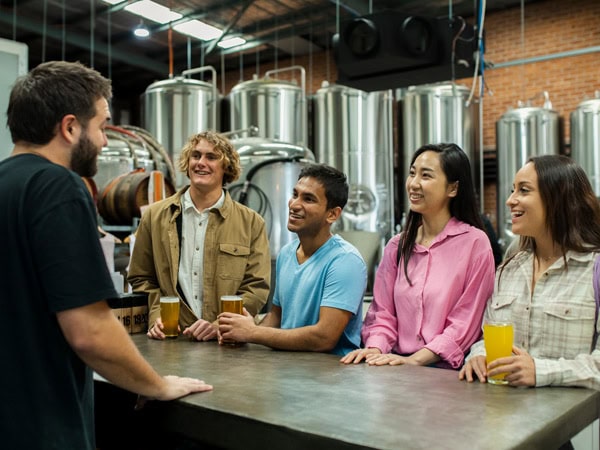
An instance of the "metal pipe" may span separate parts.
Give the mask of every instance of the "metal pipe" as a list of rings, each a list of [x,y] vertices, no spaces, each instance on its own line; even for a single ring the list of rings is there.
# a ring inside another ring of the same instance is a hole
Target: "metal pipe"
[[[519,65],[539,62],[557,59],[574,56],[579,56],[592,53],[600,52],[600,46],[594,46],[585,48],[573,50],[551,54],[528,58],[521,59],[494,64],[485,70],[490,70],[514,66]]]
[[[238,135],[242,133],[248,132],[250,137],[255,136],[258,134],[259,128],[253,125],[249,127],[242,129],[233,130],[226,132],[221,133],[222,136],[228,137]]]
[[[237,201],[243,205],[246,205],[247,195],[253,177],[257,171],[263,167],[276,163],[284,162],[285,163],[289,162],[290,163],[297,162],[302,160],[302,156],[295,156],[291,157],[286,157],[269,159],[261,162],[252,167],[248,172],[241,192]]]

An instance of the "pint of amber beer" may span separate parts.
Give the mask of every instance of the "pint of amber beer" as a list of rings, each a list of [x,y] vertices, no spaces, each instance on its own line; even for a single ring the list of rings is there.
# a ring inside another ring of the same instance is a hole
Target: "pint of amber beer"
[[[483,327],[484,329],[484,341],[486,352],[486,359],[488,364],[499,358],[511,356],[512,352],[513,338],[513,324],[505,322],[486,322]],[[508,373],[502,373],[491,377],[487,377],[488,383],[495,384],[509,384],[504,378]]]
[[[220,297],[221,303],[221,312],[228,312],[238,314],[242,314],[243,306],[243,300],[241,296],[235,295],[226,295]]]
[[[160,297],[160,305],[161,319],[164,327],[163,330],[164,334],[169,338],[176,338],[178,335],[178,326],[180,305],[178,297]]]
[[[243,314],[243,300],[241,296],[235,295],[225,295],[220,297],[221,309],[221,313],[226,312],[238,314]],[[234,340],[227,340],[223,339],[223,344],[230,346],[237,346],[242,345]]]

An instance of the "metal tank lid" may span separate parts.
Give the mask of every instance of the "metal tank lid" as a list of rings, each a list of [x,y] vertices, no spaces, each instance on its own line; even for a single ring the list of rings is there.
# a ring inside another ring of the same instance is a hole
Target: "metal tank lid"
[[[266,158],[279,157],[295,157],[305,159],[314,160],[314,154],[310,149],[300,146],[280,141],[259,137],[249,137],[239,139],[231,140],[231,142],[238,152],[240,157],[262,157]]]
[[[416,94],[428,93],[433,93],[441,95],[451,95],[457,92],[464,93],[470,92],[470,90],[467,86],[446,82],[442,82],[440,83],[436,83],[420,85],[410,86],[407,89],[407,93]]]
[[[343,92],[362,93],[367,94],[366,92],[358,89],[347,86],[334,83],[330,83],[327,81],[323,81],[320,88],[317,91],[317,93],[326,91],[329,92],[333,91],[334,92],[338,92],[336,91]]]
[[[500,118],[513,119],[519,119],[526,118],[531,116],[546,115],[555,115],[559,114],[555,110],[542,107],[524,106],[510,109],[503,114]]]
[[[164,88],[183,87],[190,87],[190,86],[213,90],[213,85],[210,83],[196,79],[188,78],[181,76],[177,76],[172,78],[157,81],[151,84],[146,88],[146,92],[150,91]]]
[[[242,90],[251,89],[272,88],[272,87],[292,89],[296,90],[301,89],[298,84],[293,82],[272,78],[257,78],[255,74],[252,80],[243,81],[237,84],[231,88],[231,92]]]
[[[593,99],[588,99],[581,102],[577,107],[578,110],[582,109],[596,111],[596,110],[600,110],[600,98],[591,98]]]

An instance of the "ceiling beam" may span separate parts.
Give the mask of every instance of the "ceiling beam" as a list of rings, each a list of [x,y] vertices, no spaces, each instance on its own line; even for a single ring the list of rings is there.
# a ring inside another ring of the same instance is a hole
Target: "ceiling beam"
[[[163,75],[169,73],[168,64],[162,64],[155,59],[138,55],[139,54],[124,51],[111,46],[110,51],[108,45],[100,41],[94,42],[94,52],[106,57],[110,54],[111,58],[116,61],[140,68],[158,74]],[[92,47],[89,36],[70,31],[65,35],[66,43],[85,50],[90,51]],[[44,26],[41,22],[22,17],[18,17],[18,24],[19,28],[34,34],[39,35]],[[47,37],[62,42],[63,38],[62,29],[47,27],[46,32]],[[12,18],[5,14],[0,14],[0,24],[12,25]]]
[[[255,0],[247,0],[240,8],[234,17],[226,27],[220,37],[211,41],[207,49],[205,54],[207,55],[211,53],[217,45],[229,32],[235,25],[242,16],[254,1]]]

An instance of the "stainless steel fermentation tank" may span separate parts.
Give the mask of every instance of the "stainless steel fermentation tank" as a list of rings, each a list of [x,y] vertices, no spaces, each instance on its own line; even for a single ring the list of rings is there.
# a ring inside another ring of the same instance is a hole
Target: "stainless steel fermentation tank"
[[[347,176],[350,189],[348,202],[340,218],[333,229],[358,248],[368,266],[370,279],[373,275],[384,244],[390,239],[394,230],[393,147],[393,94],[391,90],[372,92],[368,93],[354,88],[324,82],[314,97],[314,149],[318,162],[330,165],[344,172]]]
[[[586,172],[594,190],[596,196],[600,198],[600,91],[596,91],[596,98],[586,100],[581,102],[575,110],[570,114],[570,129],[571,157],[581,165]]]
[[[203,131],[209,130],[220,131],[220,95],[216,87],[216,71],[211,65],[187,70],[182,72],[181,76],[155,82],[148,87],[142,96],[142,123],[144,128],[154,135],[167,151],[173,163],[177,168],[179,155],[184,145],[190,136]],[[208,82],[189,78],[192,74],[210,72],[212,79]],[[177,171],[175,183],[177,189],[184,186],[188,181],[185,175]]]
[[[299,66],[292,66],[285,68],[267,71],[264,78],[260,79],[255,75],[255,79],[239,83],[233,87],[228,96],[230,108],[230,126],[231,130],[246,129],[253,127],[258,127],[258,137],[284,142],[303,147],[307,147],[307,112],[305,88],[305,69]],[[285,72],[298,72],[300,76],[300,87],[296,82],[277,79],[274,77]]]
[[[511,230],[511,218],[506,203],[511,193],[515,174],[527,161],[531,157],[546,154],[560,154],[560,123],[558,113],[551,109],[551,103],[547,100],[545,107],[524,106],[512,109],[503,114],[496,124],[498,176],[497,191],[497,217],[499,241],[502,248],[506,249],[515,237]]]
[[[314,155],[307,147],[307,127],[305,85],[305,70],[299,66],[291,66],[285,68],[267,71],[264,78],[260,79],[256,76],[251,80],[242,82],[233,87],[228,96],[230,112],[230,122],[232,142],[238,151],[243,170],[242,179],[228,187],[234,197],[259,212],[265,220],[268,228],[272,258],[275,259],[280,249],[295,237],[287,230],[288,204],[301,167],[308,162],[314,161]],[[297,82],[277,79],[283,73],[300,76],[300,87]]]
[[[467,87],[450,83],[438,83],[434,84],[409,87],[403,94],[401,101],[401,127],[402,143],[400,176],[398,182],[401,186],[403,202],[403,211],[407,212],[409,208],[408,201],[404,184],[409,172],[412,156],[417,149],[426,144],[453,143],[458,145],[467,155],[470,161],[475,189],[479,193],[479,183],[482,178],[479,165],[479,122],[477,112],[476,103],[467,104],[470,91]]]

